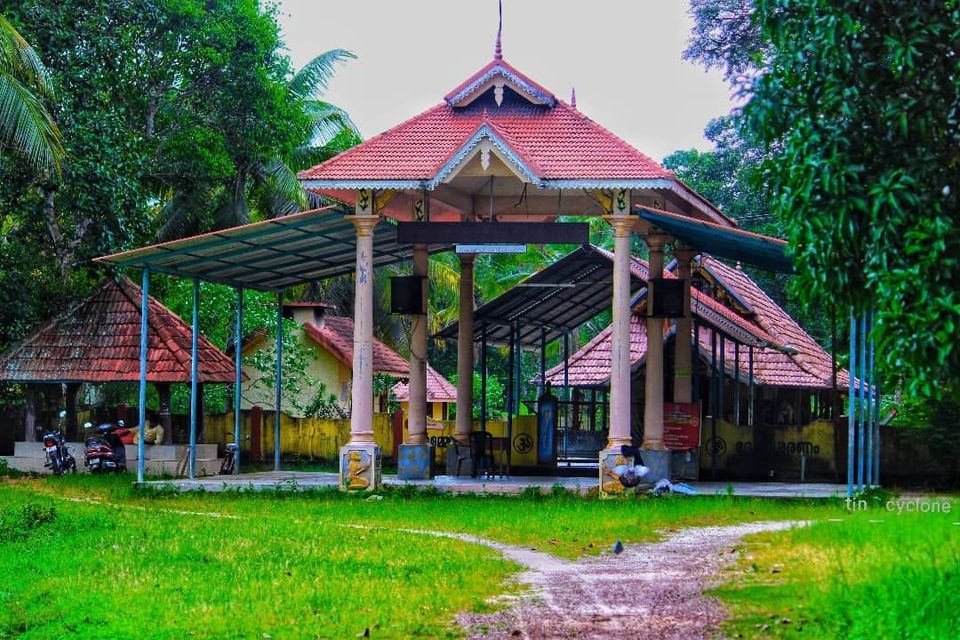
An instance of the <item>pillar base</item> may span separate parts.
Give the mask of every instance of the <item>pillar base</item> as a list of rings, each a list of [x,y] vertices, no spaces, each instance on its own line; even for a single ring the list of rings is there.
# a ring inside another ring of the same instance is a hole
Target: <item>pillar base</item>
[[[339,488],[343,491],[371,491],[378,488],[381,484],[381,472],[382,460],[380,447],[375,444],[347,444],[340,449],[339,480]]]
[[[669,480],[671,475],[671,459],[672,451],[665,449],[654,450],[652,449],[641,449],[641,457],[644,465],[649,468],[649,472],[644,476],[644,481],[648,483],[655,483],[661,480],[665,479]]]
[[[433,447],[428,444],[408,444],[404,443],[399,445],[398,460],[398,480],[423,480],[431,478],[431,463],[433,459]]]
[[[632,465],[634,461],[633,456],[623,456],[621,447],[602,449],[599,454],[599,494],[600,498],[618,496],[633,490],[623,485],[615,468],[624,465]]]

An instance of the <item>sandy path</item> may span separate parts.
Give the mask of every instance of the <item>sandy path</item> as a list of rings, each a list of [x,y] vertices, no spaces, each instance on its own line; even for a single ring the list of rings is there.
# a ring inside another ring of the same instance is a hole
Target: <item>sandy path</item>
[[[716,579],[719,572],[735,558],[732,547],[742,536],[763,531],[781,530],[799,524],[788,522],[768,522],[729,526],[686,529],[653,543],[627,545],[623,553],[568,561],[527,548],[506,546],[469,536],[456,537],[495,548],[526,568],[517,579],[529,588],[506,610],[492,614],[465,614],[457,620],[467,629],[469,638],[488,640],[507,638],[545,639],[549,638],[684,639],[714,637],[725,613],[719,602],[702,594]]]

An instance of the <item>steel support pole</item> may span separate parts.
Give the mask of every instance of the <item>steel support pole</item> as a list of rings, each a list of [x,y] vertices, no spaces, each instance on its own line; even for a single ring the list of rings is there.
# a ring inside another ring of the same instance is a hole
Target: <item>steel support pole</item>
[[[540,337],[540,387],[538,396],[546,393],[546,382],[545,378],[546,366],[546,328],[541,326]]]
[[[866,418],[866,434],[865,479],[867,488],[873,486],[873,393],[874,361],[873,342],[871,339],[868,343],[868,353],[865,372],[866,370],[867,387],[866,391],[867,401],[865,406]],[[872,311],[867,312],[867,330],[872,333],[873,317]]]
[[[567,401],[570,401],[569,375],[569,332],[565,332],[563,338],[563,353],[564,375],[564,384],[565,392],[564,396]]]
[[[739,428],[741,424],[740,418],[741,414],[740,395],[740,345],[739,341],[734,341],[734,403],[735,407],[734,414],[734,420],[735,426]]]
[[[239,286],[236,290],[237,295],[235,325],[235,377],[234,400],[234,443],[238,446],[234,455],[234,474],[240,474],[240,450],[241,424],[242,356],[242,328],[243,306],[243,288]]]
[[[856,403],[854,382],[856,375],[856,340],[857,324],[853,309],[851,306],[850,317],[849,360],[848,421],[848,448],[847,471],[847,497],[852,499],[854,491],[854,467],[855,445],[855,433],[856,429],[855,412]]]
[[[870,382],[865,378],[867,371],[867,314],[863,313],[860,317],[860,333],[858,337],[860,341],[860,391],[857,395],[859,400],[857,410],[859,425],[857,429],[857,491],[863,491],[863,473],[864,462],[863,457],[865,445],[865,429],[866,413],[864,403],[866,395],[866,385]]]
[[[719,356],[717,364],[718,368],[718,392],[717,396],[718,412],[718,420],[722,420],[725,409],[725,385],[726,381],[725,362],[725,339],[722,333],[718,335],[719,347]]]
[[[514,373],[515,353],[515,323],[511,323],[509,337],[509,352],[507,402],[506,435],[507,439],[507,475],[510,476],[510,455],[512,439],[512,433],[514,406],[514,390],[515,377]]]
[[[879,472],[880,464],[880,426],[879,422],[880,418],[880,390],[877,382],[874,380],[874,411],[873,409],[875,435],[874,440],[874,458],[872,462],[874,468],[873,475],[873,479],[876,486],[880,487],[880,476]],[[871,336],[871,366],[875,371],[875,341]]]
[[[277,293],[276,333],[276,359],[275,382],[275,412],[274,435],[274,471],[280,471],[281,465],[281,412],[282,390],[282,362],[283,340],[283,325],[282,306],[283,298],[282,293]]]
[[[198,278],[193,278],[192,305],[191,361],[190,421],[189,426],[189,454],[188,477],[193,480],[196,475],[197,416],[198,398],[198,345],[199,323],[199,297],[200,283]]]
[[[711,358],[710,389],[711,421],[711,479],[716,481],[717,471],[717,408],[718,386],[717,377],[717,336],[715,330],[711,330]]]
[[[481,431],[487,431],[487,421],[487,325],[484,323],[481,329],[481,378],[480,421]]]
[[[143,483],[145,472],[145,446],[143,434],[143,426],[146,421],[148,340],[149,290],[149,268],[144,267],[142,275],[141,298],[141,325],[140,346],[139,391],[138,405],[139,423],[141,427],[141,436],[138,442],[137,479],[138,483]]]
[[[691,362],[692,390],[692,401],[696,403],[700,402],[701,398],[700,379],[698,373],[698,367],[700,359],[699,324],[694,317],[693,322],[692,351],[693,355]]]
[[[754,352],[753,347],[751,344],[748,348],[748,427],[753,427],[755,423],[755,411],[754,407],[755,401],[754,359]]]

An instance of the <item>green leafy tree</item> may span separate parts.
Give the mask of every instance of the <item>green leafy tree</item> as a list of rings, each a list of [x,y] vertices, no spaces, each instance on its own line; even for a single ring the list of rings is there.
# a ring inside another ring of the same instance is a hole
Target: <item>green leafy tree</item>
[[[745,109],[747,123],[771,156],[765,168],[772,193],[771,205],[784,224],[798,271],[795,292],[809,305],[875,308],[879,319],[874,333],[882,365],[903,375],[907,390],[933,396],[956,384],[960,371],[960,352],[956,339],[960,326],[960,237],[957,176],[960,169],[960,65],[955,44],[960,40],[960,5],[955,1],[864,3],[846,0],[757,0],[757,23],[771,53],[762,74],[752,86],[753,97]]]
[[[58,127],[43,100],[52,101],[56,98],[52,79],[37,54],[4,15],[0,13],[0,143],[25,158],[34,171],[59,171],[64,152]]]

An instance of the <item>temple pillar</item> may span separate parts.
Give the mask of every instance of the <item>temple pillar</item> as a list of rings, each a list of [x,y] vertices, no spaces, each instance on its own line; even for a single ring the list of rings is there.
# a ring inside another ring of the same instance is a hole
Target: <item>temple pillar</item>
[[[675,338],[674,369],[674,390],[673,399],[675,403],[692,403],[692,376],[693,366],[691,350],[692,340],[691,327],[692,319],[690,305],[690,290],[691,262],[696,252],[689,249],[678,249],[675,253],[678,263],[677,274],[679,278],[683,279],[685,287],[683,316],[676,321],[677,330]]]
[[[614,241],[613,290],[611,334],[611,370],[609,400],[609,414],[610,418],[607,447],[599,453],[600,495],[621,493],[625,490],[613,468],[625,464],[632,464],[632,457],[622,455],[622,446],[631,445],[631,418],[630,375],[631,371],[630,322],[631,317],[630,294],[631,275],[630,270],[632,229],[635,221],[625,211],[621,214],[604,216],[606,220],[614,229]]]
[[[373,490],[380,484],[381,450],[374,441],[373,422],[373,272],[373,230],[380,218],[374,213],[374,195],[370,190],[360,189],[357,194],[356,214],[346,217],[354,224],[356,231],[356,253],[353,356],[350,440],[340,449],[339,485],[342,490]]]
[[[471,254],[460,254],[460,265],[459,298],[460,302],[458,332],[458,351],[456,416],[455,439],[462,444],[469,444],[469,436],[472,430],[472,411],[473,393],[472,382],[474,363],[473,323],[474,319],[474,268],[475,256]],[[453,447],[448,447],[447,470],[451,475],[456,467],[456,453]],[[470,473],[469,463],[461,466],[461,473]]]
[[[645,384],[644,421],[644,434],[641,457],[650,471],[645,480],[655,482],[670,477],[670,452],[666,449],[663,438],[663,413],[664,379],[663,337],[664,319],[647,316],[646,320],[647,338],[647,350]],[[664,247],[668,237],[662,234],[650,233],[644,238],[649,250],[649,276],[651,280],[663,277]]]
[[[420,314],[411,315],[411,340],[409,364],[408,407],[408,420],[407,439],[399,446],[398,457],[398,479],[426,479],[430,477],[430,468],[433,455],[427,439],[426,429],[427,383],[426,377],[428,336],[427,321],[428,273],[428,253],[426,244],[415,244],[413,248],[413,275],[422,277]]]

